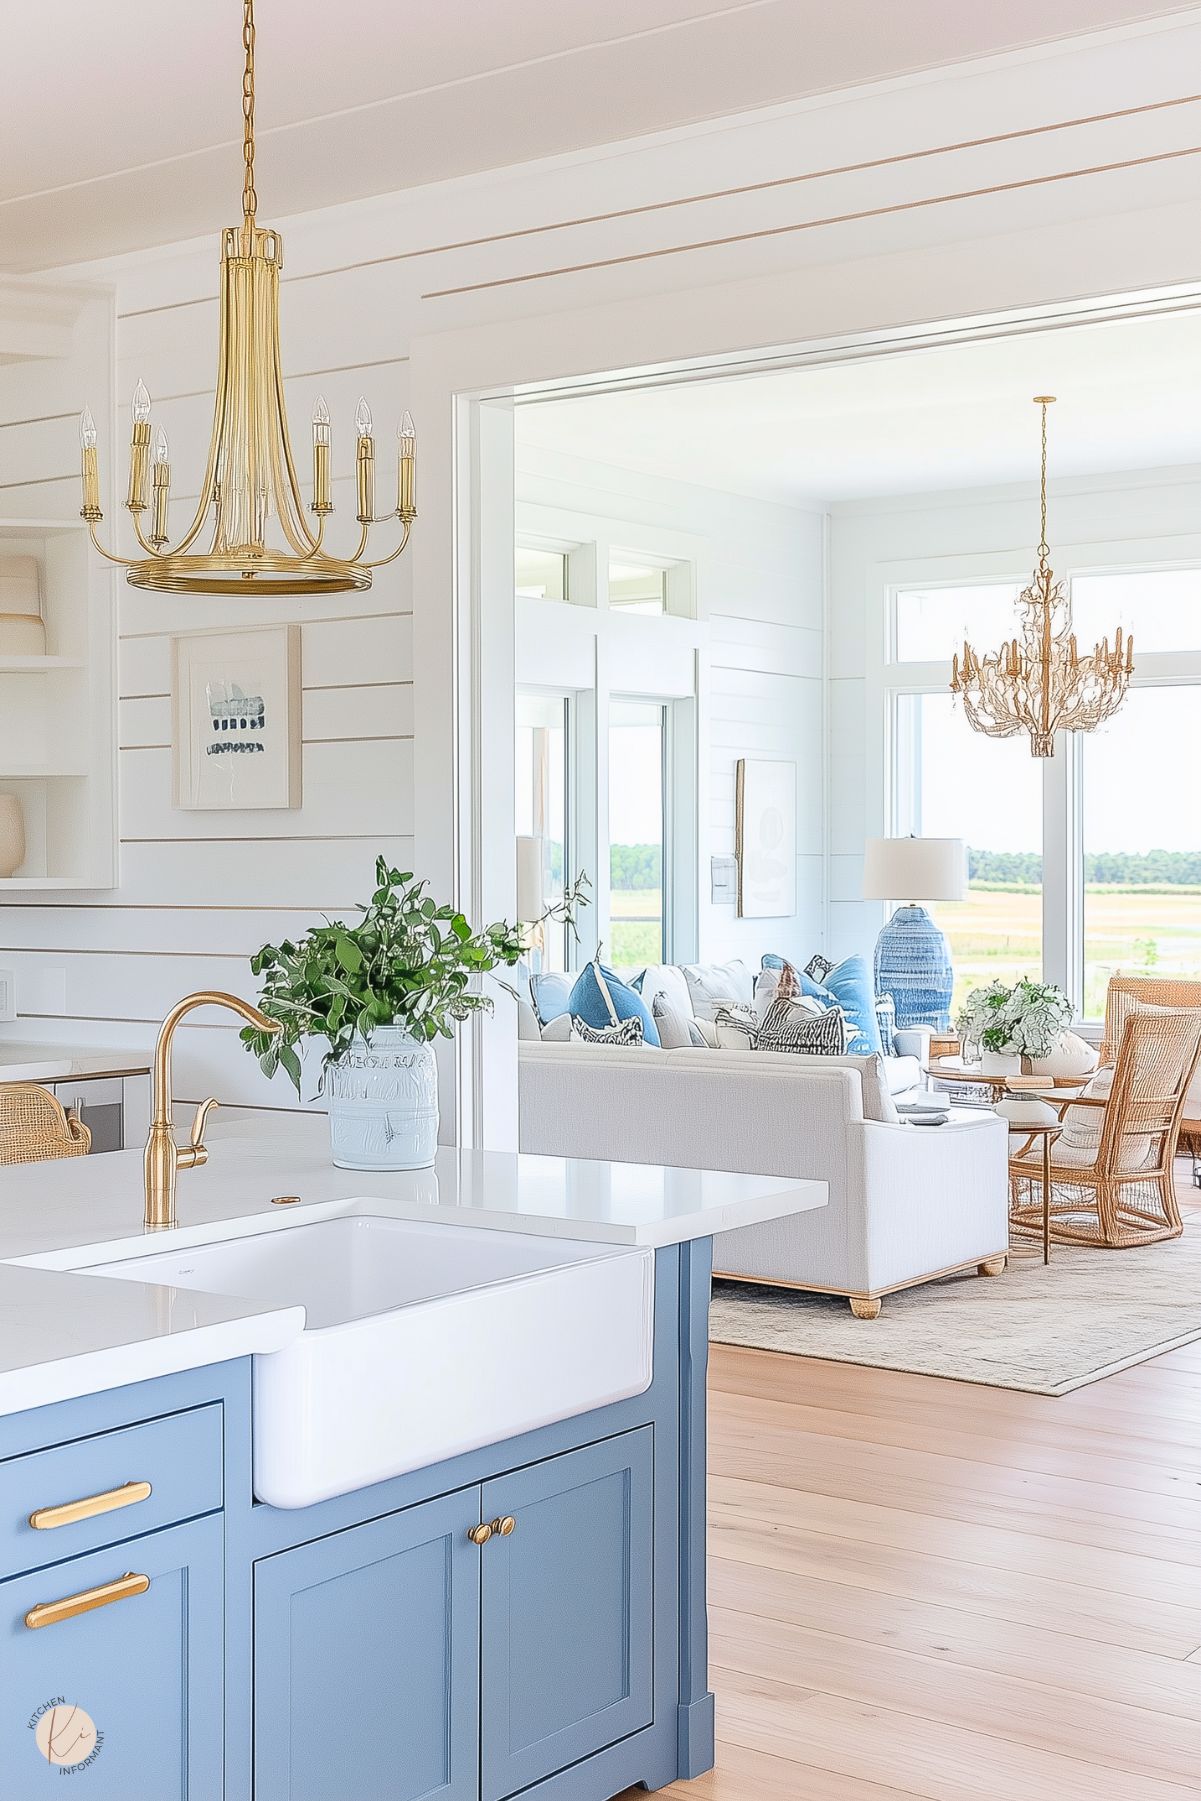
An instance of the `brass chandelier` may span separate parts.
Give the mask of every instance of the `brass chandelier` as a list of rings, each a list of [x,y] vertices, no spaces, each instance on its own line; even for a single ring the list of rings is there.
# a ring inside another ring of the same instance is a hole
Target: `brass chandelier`
[[[1018,596],[1019,633],[997,651],[980,658],[967,639],[953,661],[951,690],[962,697],[968,722],[977,732],[1004,739],[1028,731],[1033,757],[1051,758],[1057,731],[1091,731],[1113,714],[1124,699],[1133,669],[1133,639],[1117,627],[1112,648],[1106,636],[1088,655],[1080,656],[1072,624],[1070,599],[1050,568],[1047,538],[1047,410],[1056,397],[1042,394],[1033,398],[1041,410],[1041,528],[1037,565],[1031,584]]]
[[[136,587],[174,593],[309,595],[367,589],[374,570],[396,560],[406,548],[415,516],[416,442],[412,417],[405,411],[398,432],[397,502],[393,513],[375,516],[375,447],[370,410],[362,399],[356,412],[357,545],[349,557],[335,556],[325,549],[326,522],[331,512],[331,422],[326,402],[319,395],[312,416],[312,526],[306,519],[289,438],[279,340],[279,285],[283,249],[278,233],[256,223],[255,157],[254,0],[243,0],[243,168],[242,225],[226,229],[222,237],[218,367],[211,439],[199,499],[192,521],[173,547],[167,530],[171,473],[166,433],[152,430],[151,398],[140,380],[133,399],[130,465],[126,505],[143,556],[126,558],[101,545],[97,432],[90,410],[84,409],[80,422],[83,504],[81,512],[98,552],[128,569],[127,581]],[[393,516],[401,522],[401,541],[389,554],[374,561],[363,560],[371,526]],[[268,543],[270,520],[278,521],[277,544]],[[208,548],[193,550],[208,523]]]

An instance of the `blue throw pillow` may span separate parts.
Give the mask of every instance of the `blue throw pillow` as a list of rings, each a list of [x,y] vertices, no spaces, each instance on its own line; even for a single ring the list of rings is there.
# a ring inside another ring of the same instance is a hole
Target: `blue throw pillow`
[[[552,1020],[567,1013],[572,989],[576,978],[573,972],[547,972],[530,975],[529,982],[531,1000],[540,1025],[545,1026]]]
[[[803,978],[803,992],[825,997],[842,1008],[853,1035],[847,1051],[854,1055],[882,1055],[883,1050],[879,1023],[876,1012],[873,976],[866,959],[860,954],[845,959],[828,972],[821,984],[811,984],[811,978]]]
[[[595,1029],[602,1029],[620,1021],[636,1018],[642,1022],[644,1044],[660,1047],[660,1038],[651,1013],[639,993],[622,981],[606,966],[593,962],[582,971],[571,988],[567,1011]]]

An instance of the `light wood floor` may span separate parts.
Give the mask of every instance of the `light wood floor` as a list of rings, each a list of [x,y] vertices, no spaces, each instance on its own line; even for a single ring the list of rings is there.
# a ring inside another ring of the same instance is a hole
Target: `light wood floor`
[[[711,1668],[717,1699],[717,1769],[663,1793],[680,1801],[1175,1801],[1201,1796],[1201,1549],[1197,1500],[1201,1478],[1201,1341],[1061,1398],[1049,1398],[858,1366],[713,1346],[710,1384]]]

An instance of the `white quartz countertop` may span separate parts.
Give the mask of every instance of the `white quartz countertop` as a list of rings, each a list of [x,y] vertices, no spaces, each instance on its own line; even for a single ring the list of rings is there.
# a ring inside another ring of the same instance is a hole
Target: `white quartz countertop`
[[[822,1206],[828,1197],[824,1182],[480,1151],[440,1150],[434,1168],[405,1174],[351,1172],[331,1165],[325,1116],[263,1115],[213,1127],[208,1165],[180,1174],[177,1203],[180,1226],[170,1233],[144,1234],[141,1153],[134,1151],[0,1169],[0,1414],[216,1361],[279,1348],[303,1328],[303,1311],[73,1273],[103,1262],[355,1212],[613,1245],[662,1247]],[[300,1197],[297,1205],[273,1205],[283,1195]]]
[[[59,1080],[80,1080],[97,1077],[142,1075],[150,1071],[152,1056],[150,1050],[143,1051],[16,1041],[0,1037],[0,1082],[43,1082]]]

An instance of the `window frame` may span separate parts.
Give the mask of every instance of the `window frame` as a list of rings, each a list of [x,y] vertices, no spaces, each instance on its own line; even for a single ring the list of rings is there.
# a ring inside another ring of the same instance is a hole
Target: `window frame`
[[[877,671],[869,680],[869,718],[879,722],[879,788],[875,796],[867,796],[869,817],[874,813],[888,834],[902,830],[904,798],[901,793],[900,697],[948,692],[952,659],[903,662],[897,660],[897,611],[899,597],[907,591],[988,586],[1015,580],[1021,588],[1030,580],[1030,567],[1022,568],[1011,552],[960,555],[878,568]],[[1042,773],[1042,979],[1059,984],[1071,996],[1083,998],[1085,966],[1085,908],[1082,747],[1079,733],[1059,733],[1054,756],[1044,762]],[[1176,554],[1165,557],[1163,540],[1130,540],[1117,544],[1066,546],[1052,559],[1069,595],[1076,578],[1110,574],[1131,576],[1159,571],[1201,570],[1200,534],[1172,538]],[[1201,651],[1138,652],[1137,630],[1133,689],[1201,686]],[[1074,1024],[1091,1036],[1099,1035],[1101,1021],[1078,1014]]]

